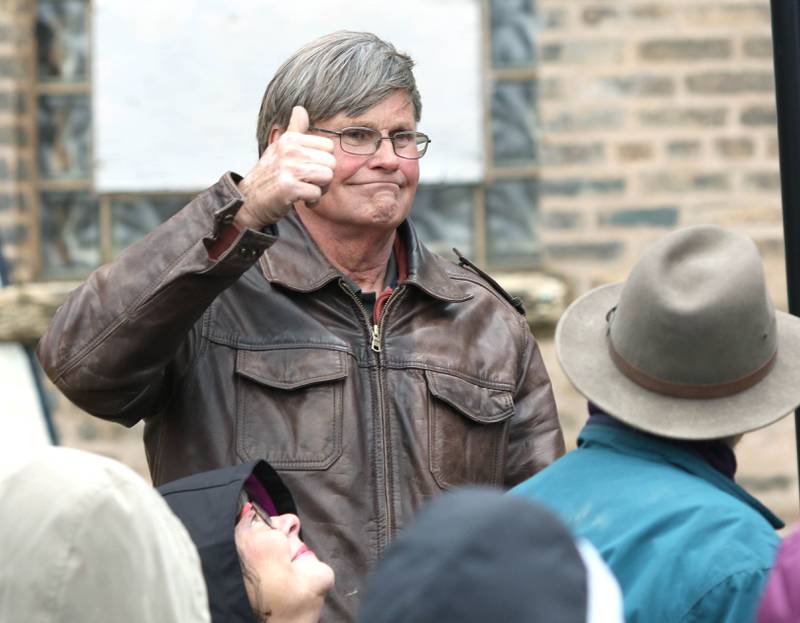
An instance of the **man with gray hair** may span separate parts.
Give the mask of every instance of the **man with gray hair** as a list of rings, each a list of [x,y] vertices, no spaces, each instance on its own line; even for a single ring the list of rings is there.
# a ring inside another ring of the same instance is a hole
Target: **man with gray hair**
[[[337,581],[323,620],[351,620],[358,602],[364,574],[423,501],[446,489],[468,483],[509,487],[534,474],[563,453],[564,447],[548,376],[529,326],[505,293],[474,268],[448,263],[424,248],[408,219],[429,137],[417,130],[421,107],[410,58],[370,33],[338,32],[307,44],[280,68],[266,90],[258,120],[259,161],[247,175],[227,174],[113,263],[98,269],[58,312],[37,350],[46,372],[69,398],[92,414],[130,426],[144,418],[146,450],[153,481],[158,484],[197,472],[254,459],[265,459],[279,471],[296,498],[308,545],[335,569]]]
[[[561,317],[556,332],[556,350],[567,376],[590,401],[588,422],[579,436],[578,448],[511,491],[543,502],[557,512],[577,536],[592,541],[618,579],[624,594],[625,619],[628,623],[677,622],[751,623],[779,541],[776,531],[784,523],[734,481],[736,462],[733,448],[744,433],[774,423],[800,405],[800,319],[772,309],[756,244],[746,236],[708,224],[671,232],[644,251],[625,283],[599,287],[575,301]]]

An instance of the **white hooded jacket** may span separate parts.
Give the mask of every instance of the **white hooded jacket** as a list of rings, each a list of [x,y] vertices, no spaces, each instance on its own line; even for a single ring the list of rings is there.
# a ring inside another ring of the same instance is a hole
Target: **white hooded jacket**
[[[108,623],[206,623],[210,620],[205,586],[198,554],[188,534],[157,492],[132,470],[113,460],[74,449],[44,447],[23,463],[0,475],[0,621]]]

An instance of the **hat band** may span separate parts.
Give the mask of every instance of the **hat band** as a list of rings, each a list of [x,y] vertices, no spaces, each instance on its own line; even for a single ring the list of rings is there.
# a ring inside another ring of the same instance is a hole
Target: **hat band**
[[[674,383],[654,377],[637,368],[624,359],[615,349],[609,336],[608,342],[610,355],[617,368],[628,378],[638,385],[655,392],[673,397],[693,399],[709,399],[725,397],[738,393],[753,386],[766,377],[774,365],[777,354],[777,349],[765,364],[748,375],[727,383],[698,385]]]

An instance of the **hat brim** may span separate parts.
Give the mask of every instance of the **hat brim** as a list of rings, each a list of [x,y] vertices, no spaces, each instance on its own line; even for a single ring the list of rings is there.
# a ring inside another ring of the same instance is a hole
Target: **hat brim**
[[[678,398],[657,393],[639,386],[620,371],[611,358],[607,342],[606,313],[617,304],[624,284],[611,284],[594,289],[573,302],[560,319],[555,336],[556,353],[568,378],[582,394],[607,413],[636,428],[665,437],[691,440],[712,439],[740,434],[766,426],[782,418],[800,405],[800,319],[776,310],[778,352],[774,367],[764,379],[748,389],[727,397],[708,399]]]

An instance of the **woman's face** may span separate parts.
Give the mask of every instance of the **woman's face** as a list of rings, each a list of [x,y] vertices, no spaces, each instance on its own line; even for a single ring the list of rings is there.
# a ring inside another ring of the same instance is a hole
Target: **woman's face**
[[[316,621],[325,596],[334,583],[334,571],[319,559],[299,538],[300,519],[295,515],[287,514],[271,517],[266,521],[262,511],[258,513],[249,502],[245,507],[235,528],[235,541],[242,564],[248,596],[255,613],[271,612],[270,621],[280,621],[286,618],[291,620],[296,618]]]

